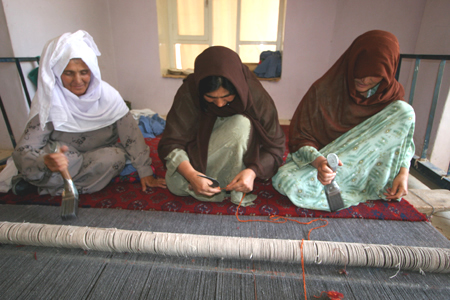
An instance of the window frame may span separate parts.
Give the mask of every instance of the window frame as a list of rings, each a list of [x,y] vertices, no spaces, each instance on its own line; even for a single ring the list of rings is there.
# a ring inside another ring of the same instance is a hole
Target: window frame
[[[178,35],[178,23],[177,4],[177,0],[168,0],[168,14],[170,30],[169,39],[169,56],[170,64],[169,68],[177,68],[176,55],[176,44],[204,44],[211,45],[212,37],[211,27],[212,17],[212,12],[211,5],[209,5],[209,0],[204,0],[204,35]]]
[[[240,31],[241,9],[241,0],[236,0],[238,1],[237,8],[238,13],[237,17],[236,36],[236,49],[234,49],[239,55],[239,47],[242,45],[276,45],[276,51],[282,51],[284,36],[285,11],[286,9],[286,0],[279,0],[278,26],[277,38],[277,42],[265,41],[250,41],[240,40]]]
[[[204,35],[178,35],[178,28],[177,0],[168,0],[169,36],[168,40],[169,58],[169,68],[177,69],[176,54],[176,44],[193,44],[212,46],[213,44],[212,30],[213,22],[212,18],[213,10],[213,2],[210,0],[204,0]],[[286,0],[279,0],[278,26],[277,39],[275,42],[271,41],[246,41],[240,39],[241,0],[237,0],[237,12],[236,35],[236,40],[235,49],[232,49],[240,55],[240,46],[253,45],[275,45],[277,51],[283,52],[284,30],[286,6]]]

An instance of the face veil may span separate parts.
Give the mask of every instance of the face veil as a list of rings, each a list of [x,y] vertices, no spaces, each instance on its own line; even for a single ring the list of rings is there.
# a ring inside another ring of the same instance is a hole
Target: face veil
[[[269,178],[275,174],[282,161],[285,139],[284,134],[279,124],[277,112],[272,99],[262,86],[257,78],[241,61],[237,53],[225,47],[215,46],[207,49],[196,58],[194,73],[188,76],[179,90],[167,118],[166,129],[158,147],[159,155],[162,160],[174,149],[179,148],[184,150],[188,153],[191,164],[198,171],[205,172],[208,153],[208,143],[217,117],[225,117],[240,114],[248,118],[253,126],[247,152],[243,159],[247,168],[251,168],[261,178]],[[228,79],[236,89],[235,99],[226,106],[219,108],[214,103],[208,104],[206,112],[201,109],[198,89],[200,81],[209,76],[222,76]]]
[[[289,148],[291,154],[304,146],[311,146],[320,149],[354,127],[377,113],[395,100],[404,100],[404,90],[402,86],[395,78],[395,73],[398,65],[400,53],[398,41],[394,35],[385,31],[376,30],[367,32],[356,38],[350,46],[329,70],[311,86],[301,101],[292,119],[290,127]],[[368,98],[363,97],[355,88],[354,78],[363,78],[370,76],[375,76],[383,78],[376,92]]]

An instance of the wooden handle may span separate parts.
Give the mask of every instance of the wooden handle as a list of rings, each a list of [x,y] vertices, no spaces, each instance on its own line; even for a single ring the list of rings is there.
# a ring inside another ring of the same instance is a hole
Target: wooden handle
[[[66,179],[70,180],[72,179],[70,174],[69,173],[67,168],[61,171],[60,172],[63,178]]]
[[[64,179],[72,180],[70,179],[72,179],[69,172],[68,171],[67,167],[66,169],[65,169],[61,171],[60,172],[60,173]],[[54,153],[58,153],[62,152],[60,150],[60,143],[58,142],[55,143],[55,148]]]

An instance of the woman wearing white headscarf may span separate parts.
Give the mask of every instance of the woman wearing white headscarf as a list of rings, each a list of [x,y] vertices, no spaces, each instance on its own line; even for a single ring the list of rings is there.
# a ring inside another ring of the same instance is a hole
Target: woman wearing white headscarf
[[[38,187],[40,194],[60,194],[63,189],[63,179],[59,172],[68,167],[74,183],[80,193],[91,193],[102,189],[116,176],[120,174],[128,158],[137,170],[140,177],[143,191],[148,187],[165,187],[164,179],[154,179],[148,148],[138,127],[118,91],[102,80],[97,60],[100,53],[93,39],[87,32],[80,30],[74,33],[67,33],[48,42],[43,51],[40,66],[37,91],[33,100],[27,126],[13,153],[13,159],[19,171],[19,176],[13,179],[13,192],[20,193],[28,183]],[[58,142],[61,146],[61,153],[54,153]]]

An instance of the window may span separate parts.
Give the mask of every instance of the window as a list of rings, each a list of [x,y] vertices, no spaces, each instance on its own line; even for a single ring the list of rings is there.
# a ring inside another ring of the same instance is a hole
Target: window
[[[193,69],[196,56],[209,46],[216,45],[225,46],[237,52],[244,63],[258,63],[261,52],[266,50],[277,51],[282,51],[284,27],[285,6],[286,0],[157,0],[161,71],[165,75],[168,69],[173,72],[177,72],[181,70]]]

